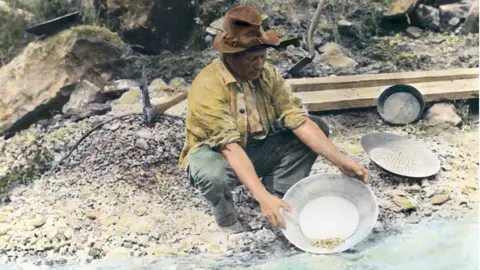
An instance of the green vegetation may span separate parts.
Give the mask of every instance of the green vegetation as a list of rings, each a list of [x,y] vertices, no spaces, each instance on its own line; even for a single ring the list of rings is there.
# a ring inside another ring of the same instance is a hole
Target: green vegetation
[[[78,11],[82,11],[83,18],[86,24],[93,25],[100,25],[99,21],[93,11],[90,11],[82,6],[82,0],[0,0],[0,67],[6,64],[22,51],[23,48],[31,41],[35,39],[35,37],[26,33],[24,29],[31,25],[65,15],[72,12]]]
[[[351,22],[353,25],[351,31],[351,36],[360,39],[365,39],[378,34],[381,28],[379,27],[382,14],[387,10],[390,5],[390,0],[327,0],[322,10],[319,25],[317,25],[317,31],[327,41],[338,42],[347,37],[339,33],[338,24],[339,21],[344,20]]]

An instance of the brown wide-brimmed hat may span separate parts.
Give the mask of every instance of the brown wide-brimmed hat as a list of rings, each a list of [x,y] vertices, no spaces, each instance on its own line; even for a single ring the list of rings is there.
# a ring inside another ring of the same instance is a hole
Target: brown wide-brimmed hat
[[[258,45],[276,46],[280,44],[280,39],[276,33],[272,30],[264,31],[262,24],[262,16],[255,8],[249,5],[241,5],[230,10],[225,14],[224,21],[224,31],[220,34],[216,36],[213,45],[216,50],[222,53],[234,53],[242,51]]]

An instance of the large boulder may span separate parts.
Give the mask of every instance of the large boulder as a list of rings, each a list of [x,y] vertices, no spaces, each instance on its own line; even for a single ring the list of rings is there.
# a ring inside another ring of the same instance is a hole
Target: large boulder
[[[442,27],[446,29],[452,29],[456,27],[463,21],[464,21],[468,13],[470,6],[468,3],[459,3],[455,4],[451,4],[441,5],[439,8],[440,10]]]
[[[162,50],[176,51],[182,49],[191,36],[195,25],[196,10],[195,1],[187,0],[146,0],[142,1],[120,0],[84,0],[86,9],[96,9],[101,18],[111,30],[118,32],[124,41],[130,44],[143,46],[144,50],[150,53],[158,53]]]
[[[358,63],[353,59],[353,54],[341,46],[335,43],[327,43],[319,49],[321,53],[320,59],[325,62],[329,64],[335,71],[340,70],[351,70],[355,68]]]
[[[470,8],[464,24],[462,27],[462,32],[466,34],[469,33],[479,33],[479,1],[477,0],[470,0]]]
[[[421,4],[420,4],[416,10],[415,11],[418,21],[419,25],[423,27],[427,28],[433,31],[438,31],[441,29],[440,24],[441,21],[440,16],[440,10],[434,7]]]
[[[389,12],[385,15],[390,16],[394,16],[402,14],[408,13],[414,9],[417,4],[418,0],[391,0],[391,4]]]
[[[112,68],[121,62],[121,56],[125,52],[126,46],[117,35],[106,29],[93,26],[78,26],[62,32],[50,38],[29,44],[22,53],[5,66],[0,69],[0,122],[0,135],[9,135],[19,130],[27,127],[41,118],[49,116],[50,111],[61,111],[62,107],[68,100],[77,83],[86,80],[101,88],[113,77]]]

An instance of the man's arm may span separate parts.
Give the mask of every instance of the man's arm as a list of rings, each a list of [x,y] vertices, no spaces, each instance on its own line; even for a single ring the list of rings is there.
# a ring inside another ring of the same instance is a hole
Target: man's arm
[[[225,145],[227,146],[221,150],[221,153],[225,158],[236,174],[241,183],[245,185],[252,194],[256,201],[261,205],[262,213],[270,222],[274,226],[285,228],[285,224],[279,212],[279,207],[283,207],[286,211],[291,211],[290,206],[285,202],[274,196],[268,192],[258,177],[251,161],[241,146],[236,143]]]
[[[354,161],[349,159],[342,154],[338,149],[326,136],[319,126],[310,119],[308,117],[307,120],[297,128],[293,130],[294,134],[306,145],[316,153],[322,156],[333,163],[341,171],[348,176],[357,177],[364,181],[364,183],[368,183],[368,172],[365,168]]]
[[[274,106],[283,126],[293,131],[298,138],[317,154],[324,157],[335,165],[343,173],[349,176],[360,178],[366,183],[368,182],[368,171],[362,166],[356,162],[344,156],[330,140],[326,136],[320,128],[308,117],[308,113],[303,109],[299,108],[291,89],[276,68],[272,67],[270,71],[272,75],[273,83],[273,88]]]

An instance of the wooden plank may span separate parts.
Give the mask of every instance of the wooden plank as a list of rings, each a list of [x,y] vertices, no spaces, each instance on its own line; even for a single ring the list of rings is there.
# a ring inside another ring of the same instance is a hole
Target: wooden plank
[[[356,75],[346,76],[310,78],[290,79],[286,80],[291,87],[293,92],[317,91],[335,89],[341,89],[359,87],[366,87],[383,86],[401,84],[409,84],[425,82],[446,81],[462,79],[478,78],[480,69],[478,68],[468,68],[466,69],[458,69],[414,72],[390,73]]]
[[[292,93],[301,99],[309,111],[318,111],[342,109],[356,108],[376,106],[376,102],[378,97],[385,88],[384,86],[375,86],[377,87],[350,88],[330,90],[303,92]],[[425,101],[433,101],[445,99],[465,99],[478,97],[479,89],[479,78],[473,79],[456,80],[450,81],[410,84],[416,88],[423,94]]]

